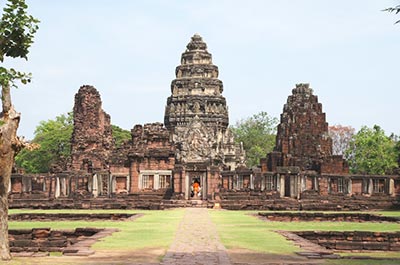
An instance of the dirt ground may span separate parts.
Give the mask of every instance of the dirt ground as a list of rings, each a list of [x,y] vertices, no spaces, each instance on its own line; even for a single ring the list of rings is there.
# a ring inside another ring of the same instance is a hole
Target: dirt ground
[[[32,265],[36,264],[51,265],[62,265],[71,264],[82,265],[80,264],[99,265],[112,264],[119,265],[136,264],[151,265],[160,264],[162,258],[166,251],[165,249],[155,248],[147,248],[134,251],[96,251],[95,255],[78,257],[76,256],[57,256],[35,257],[16,257],[10,262],[4,262],[4,264],[11,265],[17,265],[21,264]],[[227,251],[232,264],[242,265],[263,264],[323,264],[323,261],[319,260],[311,260],[295,255],[282,255],[259,253],[244,249],[228,249]]]
[[[17,265],[22,264],[31,265],[35,264],[52,265],[79,264],[98,265],[113,264],[117,265],[136,264],[159,264],[163,255],[166,253],[166,250],[162,248],[148,248],[132,251],[96,251],[95,254],[88,256],[57,256],[35,257],[14,257],[11,262],[5,262],[5,264],[10,265]]]
[[[323,264],[322,260],[310,260],[304,257],[299,256],[294,254],[295,255],[283,255],[264,253],[260,253],[245,249],[236,248],[234,249],[228,249],[227,251],[231,261],[234,264]]]

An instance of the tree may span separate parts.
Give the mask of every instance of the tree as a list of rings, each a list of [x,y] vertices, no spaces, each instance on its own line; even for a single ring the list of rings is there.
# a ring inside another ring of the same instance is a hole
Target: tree
[[[130,131],[123,129],[115,125],[112,125],[112,132],[115,144],[116,147],[120,147],[126,141],[131,139],[131,135]]]
[[[16,86],[15,80],[19,80],[24,84],[30,81],[31,75],[20,72],[13,69],[8,69],[4,67],[0,67],[0,75],[1,95],[2,111],[0,114],[0,257],[3,261],[11,259],[8,241],[8,200],[7,196],[10,182],[10,177],[15,155],[24,145],[22,141],[15,135],[20,121],[20,114],[16,112],[12,104],[10,88]],[[27,6],[24,0],[9,0],[7,5],[3,10],[3,14],[0,23],[0,61],[3,62],[6,57],[27,59],[30,47],[33,42],[34,35],[38,28],[39,21],[26,13]]]
[[[400,13],[400,5],[397,5],[397,6],[384,9],[383,11],[384,11],[397,14]],[[400,23],[400,20],[397,20],[395,23],[395,24]]]
[[[267,153],[271,152],[275,146],[276,128],[278,123],[278,119],[274,117],[269,116],[267,112],[261,112],[256,114],[251,117],[237,121],[235,125],[230,127],[235,137],[235,140],[239,143],[243,143],[243,147],[246,152],[246,157],[248,166],[254,166],[259,165],[260,158],[265,157]]]
[[[344,155],[346,150],[349,148],[349,144],[352,138],[355,133],[355,129],[350,126],[334,125],[328,128],[329,135],[332,139],[332,147],[333,155]]]
[[[33,144],[37,144],[39,148],[32,150],[23,149],[16,157],[16,163],[18,167],[22,168],[29,173],[42,173],[55,171],[66,170],[71,157],[71,139],[73,127],[73,118],[72,111],[66,115],[63,114],[57,117],[53,120],[43,121],[36,127],[34,139],[32,141]]]
[[[350,147],[346,153],[349,158],[350,169],[352,173],[367,174],[387,174],[392,172],[397,166],[397,153],[395,149],[395,142],[393,138],[386,136],[384,131],[379,126],[375,125],[372,129],[364,126],[357,133],[350,142]]]

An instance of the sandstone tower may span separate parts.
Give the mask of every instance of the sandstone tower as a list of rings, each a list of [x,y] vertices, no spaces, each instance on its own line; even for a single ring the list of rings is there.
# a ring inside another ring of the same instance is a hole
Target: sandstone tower
[[[229,117],[225,98],[222,95],[223,89],[223,85],[222,81],[218,79],[218,67],[212,63],[212,56],[207,50],[207,45],[198,34],[194,34],[181,57],[181,65],[176,67],[176,77],[171,84],[171,95],[167,100],[167,105],[165,111],[164,123],[171,133],[171,140],[176,144],[176,163],[201,163],[213,161],[218,165],[233,169],[239,164],[243,164],[244,156],[243,152],[235,145],[232,133],[228,129]]]
[[[275,171],[277,166],[293,166],[298,167],[302,170],[313,170],[318,172],[333,173],[348,173],[347,165],[344,161],[341,156],[332,156],[332,140],[328,134],[328,125],[325,114],[322,110],[322,104],[318,102],[318,98],[308,84],[297,84],[288,98],[280,118],[274,152],[268,155],[268,170]]]
[[[102,104],[99,92],[92,86],[82,86],[75,96],[74,113],[74,126],[71,143],[71,169],[75,171],[83,170],[90,173],[93,170],[100,170],[108,168],[108,161],[113,145],[112,129],[110,122],[110,116],[102,110]]]

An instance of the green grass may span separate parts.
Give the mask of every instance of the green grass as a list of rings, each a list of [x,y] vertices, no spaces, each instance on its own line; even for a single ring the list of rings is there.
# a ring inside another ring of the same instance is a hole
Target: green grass
[[[269,222],[261,220],[254,216],[259,211],[241,211],[209,210],[210,215],[218,230],[219,236],[222,242],[228,249],[243,248],[257,252],[286,255],[293,255],[295,251],[301,251],[298,247],[274,231],[279,230],[293,231],[312,230],[337,231],[380,231],[385,232],[400,231],[400,223],[380,223],[322,222]],[[9,229],[15,229],[49,227],[53,229],[72,229],[79,227],[117,228],[121,230],[108,237],[104,238],[92,247],[96,250],[135,250],[145,248],[162,248],[167,249],[172,242],[177,228],[184,214],[185,209],[179,209],[160,211],[118,210],[26,210],[12,209],[8,213],[72,213],[111,213],[140,213],[144,215],[133,221],[85,221],[27,222],[9,222]],[[392,252],[372,253],[351,253],[342,255],[357,255],[377,257],[400,258],[400,254]],[[329,261],[328,264],[341,264],[345,261],[347,265],[358,264],[382,264],[382,261],[364,260],[346,260]],[[400,211],[394,212],[374,212],[372,213],[400,217]],[[383,264],[395,264],[400,261],[389,261]]]
[[[250,212],[238,211],[210,211],[210,214],[213,221],[217,226],[218,232],[222,243],[228,248],[243,248],[260,252],[279,254],[290,254],[301,249],[295,246],[294,246],[292,242],[288,241],[282,236],[276,233],[262,221],[248,214]]]
[[[129,250],[150,247],[159,247],[167,249],[172,242],[179,223],[182,218],[184,213],[183,208],[171,211],[141,211],[131,210],[127,211],[119,210],[73,210],[73,212],[86,213],[120,212],[129,213],[141,213],[145,215],[133,221],[62,221],[40,222],[31,221],[23,222],[9,222],[9,229],[39,228],[48,227],[55,229],[73,229],[79,227],[114,228],[118,228],[120,231],[113,234],[112,236],[104,238],[92,246],[95,250]],[[72,210],[10,210],[10,214],[15,213],[31,213],[35,212],[48,213],[68,213]]]
[[[215,221],[222,243],[228,248],[244,248],[260,252],[271,253],[288,254],[300,250],[298,247],[294,246],[292,242],[287,240],[282,236],[273,231],[279,230],[294,231],[314,230],[331,231],[352,231],[356,230],[363,231],[380,231],[385,232],[400,231],[400,223],[371,223],[367,222],[363,223],[339,222],[269,222],[261,220],[254,216],[257,212],[255,211],[209,211],[214,223]],[[398,212],[381,212],[386,215],[395,213],[391,216],[397,216]]]

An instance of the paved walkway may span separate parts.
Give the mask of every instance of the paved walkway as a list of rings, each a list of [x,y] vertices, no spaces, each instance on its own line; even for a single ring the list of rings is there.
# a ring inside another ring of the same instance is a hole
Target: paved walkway
[[[230,265],[231,263],[225,248],[221,243],[219,239],[215,224],[212,222],[207,209],[205,208],[186,208],[185,214],[176,233],[174,241],[170,247],[161,264],[164,265],[170,265],[174,264],[179,265],[189,265],[187,264],[200,265],[206,264],[209,265],[217,264],[226,265]]]

